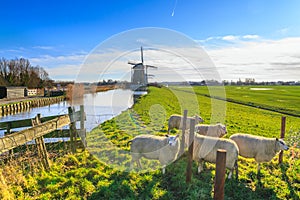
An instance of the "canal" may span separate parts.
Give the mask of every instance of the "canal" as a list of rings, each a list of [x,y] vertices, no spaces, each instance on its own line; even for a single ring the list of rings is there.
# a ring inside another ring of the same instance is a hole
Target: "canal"
[[[107,120],[112,118],[133,105],[133,91],[129,90],[117,89],[115,90],[111,90],[104,92],[100,92],[92,94],[85,94],[84,99],[84,106],[86,117],[85,128],[89,131],[101,123]],[[67,114],[68,112],[68,107],[71,106],[67,101],[63,101],[58,103],[42,107],[32,108],[26,111],[18,113],[12,115],[0,116],[0,122],[11,121],[25,119],[34,118],[37,114],[41,114],[42,117],[58,115]],[[5,132],[0,130],[0,136],[1,138]],[[75,110],[78,111],[79,109],[79,105],[75,105]],[[12,131],[18,131],[17,129]]]

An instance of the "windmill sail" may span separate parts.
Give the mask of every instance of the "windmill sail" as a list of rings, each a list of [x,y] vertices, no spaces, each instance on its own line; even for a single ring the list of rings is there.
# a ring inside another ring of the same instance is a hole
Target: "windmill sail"
[[[144,63],[143,54],[143,47],[141,45],[141,57],[142,65]]]

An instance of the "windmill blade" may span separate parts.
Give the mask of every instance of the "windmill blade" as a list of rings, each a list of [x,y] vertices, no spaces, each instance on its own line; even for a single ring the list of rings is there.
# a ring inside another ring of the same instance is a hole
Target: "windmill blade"
[[[144,63],[143,54],[143,47],[141,45],[141,59],[142,65]]]
[[[135,65],[140,64],[132,61],[128,61],[128,64],[133,65]]]
[[[143,64],[139,62],[129,61],[128,60],[128,64],[133,65],[143,65]]]
[[[158,67],[150,65],[144,65],[148,68],[152,68],[157,69]]]

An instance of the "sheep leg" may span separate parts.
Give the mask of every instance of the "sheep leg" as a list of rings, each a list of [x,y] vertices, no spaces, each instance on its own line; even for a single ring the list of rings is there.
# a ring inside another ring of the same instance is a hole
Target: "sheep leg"
[[[201,158],[198,163],[198,173],[200,173],[203,169],[203,161]]]
[[[142,169],[142,165],[141,164],[140,159],[137,159],[136,161],[139,168]]]
[[[131,160],[130,165],[130,170],[132,170],[134,166],[134,162],[135,161]]]
[[[234,168],[230,169],[230,171],[228,175],[228,179],[231,179],[233,173],[233,169]]]
[[[258,163],[257,168],[257,176],[260,176],[260,170],[261,166],[260,168],[260,163]]]
[[[238,180],[238,161],[236,159],[235,164],[235,170],[236,176],[236,180]]]
[[[236,160],[233,168],[231,169],[230,170],[229,174],[228,175],[228,179],[231,179],[233,174],[234,169],[235,169],[236,177],[237,180],[238,178],[238,165],[237,160]]]
[[[166,166],[164,164],[162,167],[162,174],[165,174],[165,170]]]

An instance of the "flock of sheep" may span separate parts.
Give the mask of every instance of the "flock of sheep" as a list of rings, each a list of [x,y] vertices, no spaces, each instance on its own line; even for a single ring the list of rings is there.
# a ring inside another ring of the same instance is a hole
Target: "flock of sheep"
[[[239,133],[231,135],[229,139],[221,138],[227,134],[226,126],[219,123],[215,125],[198,124],[205,121],[197,115],[193,117],[188,117],[186,121],[186,129],[189,129],[190,125],[191,119],[195,119],[195,130],[193,156],[193,160],[198,162],[198,174],[203,170],[203,161],[214,163],[216,163],[216,155],[218,149],[226,149],[226,166],[230,171],[228,175],[228,179],[232,178],[233,170],[236,169],[236,179],[238,176],[238,157],[239,155],[246,158],[254,158],[258,164],[257,173],[260,174],[260,163],[271,161],[274,156],[280,151],[289,149],[285,142],[281,139],[273,138],[269,138],[247,134],[243,134]],[[166,165],[178,158],[180,147],[180,140],[179,135],[173,136],[156,136],[146,134],[148,135],[140,135],[131,140],[131,154],[132,158],[131,163],[132,168],[135,161],[141,169],[140,158],[154,159],[160,161],[164,174]],[[179,115],[173,115],[169,118],[168,125],[168,132],[174,128],[180,129],[182,126],[183,117]],[[189,131],[185,131],[185,146],[188,146],[189,136]]]

